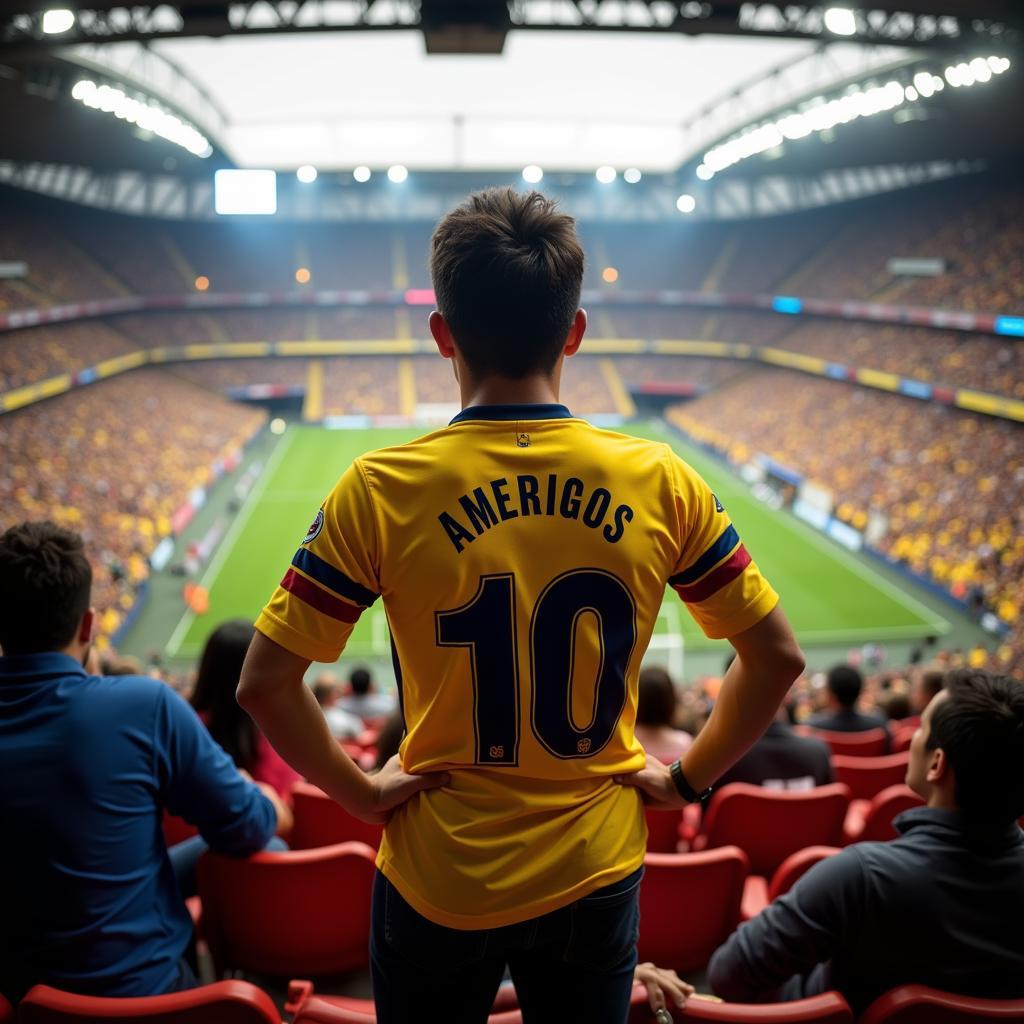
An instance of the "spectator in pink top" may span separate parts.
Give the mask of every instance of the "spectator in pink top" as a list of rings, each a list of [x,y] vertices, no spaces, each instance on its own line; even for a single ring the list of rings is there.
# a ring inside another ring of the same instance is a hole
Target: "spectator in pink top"
[[[674,685],[667,671],[659,667],[650,667],[642,670],[639,677],[639,696],[635,734],[646,752],[667,764],[681,757],[693,742],[693,738],[689,733],[674,728],[677,699]]]
[[[214,739],[234,761],[237,768],[249,774],[254,781],[268,784],[280,795],[287,798],[294,783],[301,778],[276,752],[250,717],[237,703],[235,696],[243,662],[253,635],[253,626],[247,621],[239,619],[224,622],[209,636],[201,657],[191,703]]]

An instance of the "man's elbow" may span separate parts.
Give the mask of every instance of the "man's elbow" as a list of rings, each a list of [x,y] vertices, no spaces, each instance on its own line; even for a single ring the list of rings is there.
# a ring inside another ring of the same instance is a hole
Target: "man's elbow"
[[[239,683],[236,689],[236,701],[243,709],[252,714],[259,708],[264,690],[256,676],[243,670]]]
[[[806,666],[805,654],[794,639],[792,642],[784,645],[777,653],[777,668],[780,675],[793,682],[802,674]]]

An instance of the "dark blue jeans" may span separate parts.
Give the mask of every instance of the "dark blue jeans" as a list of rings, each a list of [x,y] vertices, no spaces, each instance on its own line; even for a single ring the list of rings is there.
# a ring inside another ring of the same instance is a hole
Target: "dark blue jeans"
[[[523,1012],[524,1024],[579,1020],[592,1024],[623,1024],[627,1020],[639,927],[638,893],[643,871],[641,867],[628,877],[557,911],[517,924],[488,930],[466,931],[437,925],[416,912],[379,871],[374,884],[370,955],[378,1024],[397,1024],[416,1019],[438,1019],[450,1024],[480,1024],[486,1020],[507,965]]]

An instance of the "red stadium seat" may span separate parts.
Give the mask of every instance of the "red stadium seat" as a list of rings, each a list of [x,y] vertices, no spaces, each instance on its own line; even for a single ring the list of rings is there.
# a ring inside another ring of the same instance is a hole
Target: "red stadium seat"
[[[178,993],[138,998],[105,998],[72,994],[41,985],[32,988],[18,1006],[17,1017],[19,1024],[73,1024],[77,1022],[123,1021],[150,1024],[280,1024],[280,1016],[273,1002],[265,992],[248,982],[228,980]]]
[[[375,849],[380,847],[383,825],[366,823],[356,818],[316,787],[306,782],[297,782],[292,789],[294,824],[288,839],[289,847],[294,850],[313,849],[345,842],[361,842]]]
[[[731,783],[713,795],[705,816],[703,831],[693,841],[693,849],[708,849],[729,845],[739,846],[749,858],[751,873],[769,879],[786,858],[805,847],[816,845],[841,846],[843,836],[843,825],[850,799],[848,787],[839,783],[803,791],[780,791],[742,783]]]
[[[839,852],[840,848],[829,846],[811,846],[792,855],[783,862],[773,876],[768,890],[769,902],[788,892],[807,871],[821,861]]]
[[[237,969],[269,975],[324,974],[367,968],[371,889],[375,872],[375,850],[362,843],[344,843],[313,850],[281,852],[261,852],[243,860],[210,853],[203,854],[198,866],[199,893],[202,899],[204,934],[218,970]]]
[[[860,1024],[962,1024],[990,1020],[1009,1022],[1024,1022],[1024,999],[999,1000],[967,997],[950,994],[921,985],[906,985],[892,990],[874,1001],[860,1018]]]
[[[852,802],[844,826],[844,844],[867,841],[886,841],[896,838],[898,834],[892,824],[896,816],[914,807],[923,806],[924,800],[903,783],[885,788],[870,801],[858,800]]]
[[[904,783],[909,759],[908,751],[875,757],[841,755],[833,754],[832,761],[837,781],[848,786],[853,799],[872,799],[885,788]]]
[[[640,911],[641,919],[638,951],[640,959],[683,972],[703,969],[713,953],[739,924],[743,887],[748,871],[748,860],[741,850],[731,845],[720,849],[699,853],[667,854],[649,853],[645,859],[645,873],[640,891]]]
[[[784,1003],[764,1004],[747,1004],[727,1003],[696,996],[690,999],[684,1009],[670,1008],[672,1019],[683,1024],[689,1021],[706,1021],[721,1024],[853,1024],[853,1014],[845,999],[837,992],[829,992],[813,997]],[[634,990],[628,1024],[653,1024],[655,1017],[649,1005],[645,989],[638,985]]]
[[[0,994],[0,1024],[8,1024],[14,1020],[14,1010],[10,1003]]]
[[[914,735],[917,730],[917,725],[902,725],[894,731],[890,750],[894,753],[902,752],[909,750]]]
[[[857,732],[835,732],[807,727],[798,730],[801,734],[821,739],[828,745],[832,753],[847,756],[880,756],[886,754],[889,748],[889,736],[885,729],[880,728]]]
[[[645,814],[648,832],[647,853],[673,853],[677,852],[680,835],[680,831],[683,821],[680,811],[667,811],[645,808]]]
[[[198,834],[197,828],[183,819],[165,811],[163,822],[163,829],[165,844],[169,847],[177,844]]]
[[[293,1024],[377,1024],[373,1000],[339,996],[316,996],[313,992],[313,985],[307,981],[292,981],[289,986],[288,1001],[285,1006],[286,1013],[293,1015]],[[522,1024],[522,1016],[519,1010],[514,990],[509,986],[502,986],[488,1020],[488,1024]],[[425,1005],[421,1016],[414,1018],[426,1024],[445,1019],[436,1007]]]
[[[811,846],[793,854],[784,861],[776,871],[769,884],[759,876],[750,876],[745,886],[742,913],[743,920],[747,921],[754,917],[770,903],[790,890],[803,875],[818,862],[840,851],[839,847],[825,846]]]

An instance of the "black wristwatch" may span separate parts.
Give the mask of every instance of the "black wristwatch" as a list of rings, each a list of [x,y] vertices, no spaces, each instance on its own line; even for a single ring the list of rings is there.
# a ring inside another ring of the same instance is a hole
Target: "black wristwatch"
[[[676,760],[669,767],[670,774],[676,789],[680,795],[690,803],[702,802],[708,798],[712,792],[714,786],[709,786],[702,792],[697,792],[688,781],[682,769],[680,760]]]

